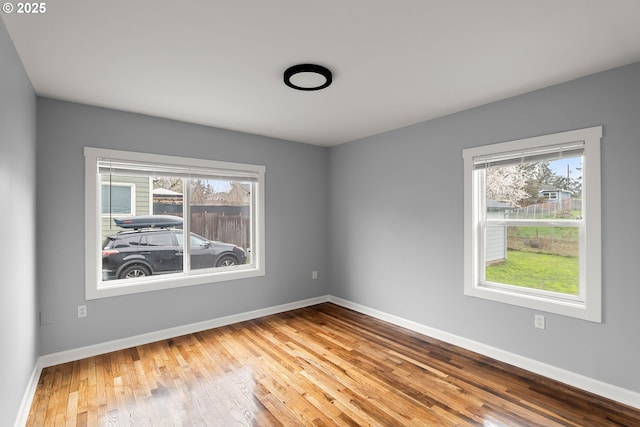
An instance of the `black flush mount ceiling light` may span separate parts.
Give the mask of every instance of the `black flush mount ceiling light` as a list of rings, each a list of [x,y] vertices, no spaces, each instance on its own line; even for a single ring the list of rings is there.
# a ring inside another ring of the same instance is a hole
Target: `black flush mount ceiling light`
[[[304,91],[313,91],[323,89],[329,86],[332,82],[332,74],[330,70],[322,66],[314,64],[300,64],[288,68],[284,73],[284,83],[291,88]]]

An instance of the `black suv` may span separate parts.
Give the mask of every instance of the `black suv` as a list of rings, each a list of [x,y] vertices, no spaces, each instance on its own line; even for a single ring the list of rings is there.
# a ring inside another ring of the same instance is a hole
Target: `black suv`
[[[102,248],[102,258],[103,280],[108,280],[140,277],[153,275],[179,272],[183,270],[183,230],[174,228],[176,224],[181,224],[182,220],[177,217],[168,217],[166,222],[159,222],[159,216],[135,217],[114,220],[118,226],[131,229],[120,232],[105,239]],[[246,255],[244,250],[232,244],[208,240],[192,232],[190,235],[191,269],[198,269],[239,265],[246,263]]]

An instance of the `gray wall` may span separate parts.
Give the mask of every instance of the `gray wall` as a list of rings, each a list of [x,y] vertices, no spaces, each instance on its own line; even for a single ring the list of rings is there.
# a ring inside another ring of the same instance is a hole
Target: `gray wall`
[[[640,322],[640,281],[638,271],[640,228],[636,224],[640,207],[640,166],[640,64],[634,64],[506,100],[332,148],[330,152],[330,261],[331,267],[330,294],[438,329],[635,391],[640,393],[640,340],[637,335]],[[581,128],[604,125],[602,148],[603,324],[598,324],[546,313],[547,330],[534,330],[534,314],[531,310],[463,296],[463,148]]]
[[[2,217],[2,242],[0,250],[0,346],[0,425],[8,426],[13,424],[38,355],[38,338],[36,297],[35,222],[36,172],[35,167],[36,145],[36,96],[2,21],[0,20],[0,209]]]
[[[325,295],[327,291],[327,258],[328,150],[324,148],[217,129],[44,98],[38,98],[38,203],[47,209],[39,209],[37,220],[40,231],[38,237],[39,305],[50,324],[41,327],[41,354],[47,354],[248,311]],[[88,301],[84,300],[84,146],[88,146],[208,159],[266,165],[266,276],[262,277]],[[87,303],[88,318],[77,319],[77,305]],[[320,272],[317,280],[310,279],[312,270]]]

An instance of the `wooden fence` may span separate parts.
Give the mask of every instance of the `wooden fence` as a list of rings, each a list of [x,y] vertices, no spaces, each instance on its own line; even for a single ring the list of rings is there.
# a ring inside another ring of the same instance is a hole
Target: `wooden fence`
[[[191,213],[191,231],[210,240],[220,241],[233,244],[245,249],[251,246],[250,232],[251,225],[249,216],[237,215],[239,216],[228,216],[223,214],[206,212],[196,213]]]
[[[250,231],[251,233],[251,224],[249,215],[225,215],[224,213],[208,212],[191,212],[191,232],[192,232],[212,241],[219,241],[236,245],[244,249],[250,248],[251,244]],[[183,218],[182,212],[161,212],[155,214],[167,214]]]
[[[226,206],[192,205],[190,209],[191,211],[191,231],[210,240],[234,244],[244,249],[250,248],[251,243],[250,234],[251,230],[250,213],[250,206]],[[183,217],[183,207],[181,203],[177,204],[173,203],[153,203],[153,215],[170,215]]]

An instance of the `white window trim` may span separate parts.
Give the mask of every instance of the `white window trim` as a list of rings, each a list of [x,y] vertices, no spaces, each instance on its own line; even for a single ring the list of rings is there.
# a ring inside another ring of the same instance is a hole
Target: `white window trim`
[[[601,309],[601,198],[600,175],[600,142],[602,135],[602,126],[583,129],[465,149],[463,150],[464,168],[464,294],[466,295],[596,322],[602,322]],[[528,290],[519,291],[513,287],[484,286],[481,279],[480,252],[481,238],[477,224],[479,220],[478,207],[481,203],[474,185],[474,157],[491,155],[567,143],[576,141],[584,141],[583,173],[584,225],[584,241],[580,241],[580,285],[581,295],[575,299],[554,299],[543,293],[539,294]]]
[[[136,216],[136,192],[137,190],[135,184],[131,183],[127,183],[119,182],[109,184],[109,183],[102,182],[102,186],[105,186],[112,185],[110,186],[128,187],[130,188],[130,197],[131,211],[126,213],[120,213],[117,215],[127,215]],[[109,213],[102,213],[102,205],[101,207],[101,211],[103,218],[108,217],[114,215]]]
[[[265,276],[265,199],[264,184],[265,166],[198,159],[114,150],[89,147],[84,147],[85,161],[85,296],[87,300],[188,286],[205,284],[238,279]],[[253,233],[254,244],[251,255],[252,264],[246,267],[210,270],[194,272],[188,275],[178,273],[159,276],[154,276],[124,283],[111,284],[101,287],[102,275],[100,241],[101,214],[100,195],[102,182],[99,177],[97,162],[99,158],[127,161],[136,161],[208,169],[252,172],[258,176],[255,198],[256,202],[253,210],[255,229]]]

